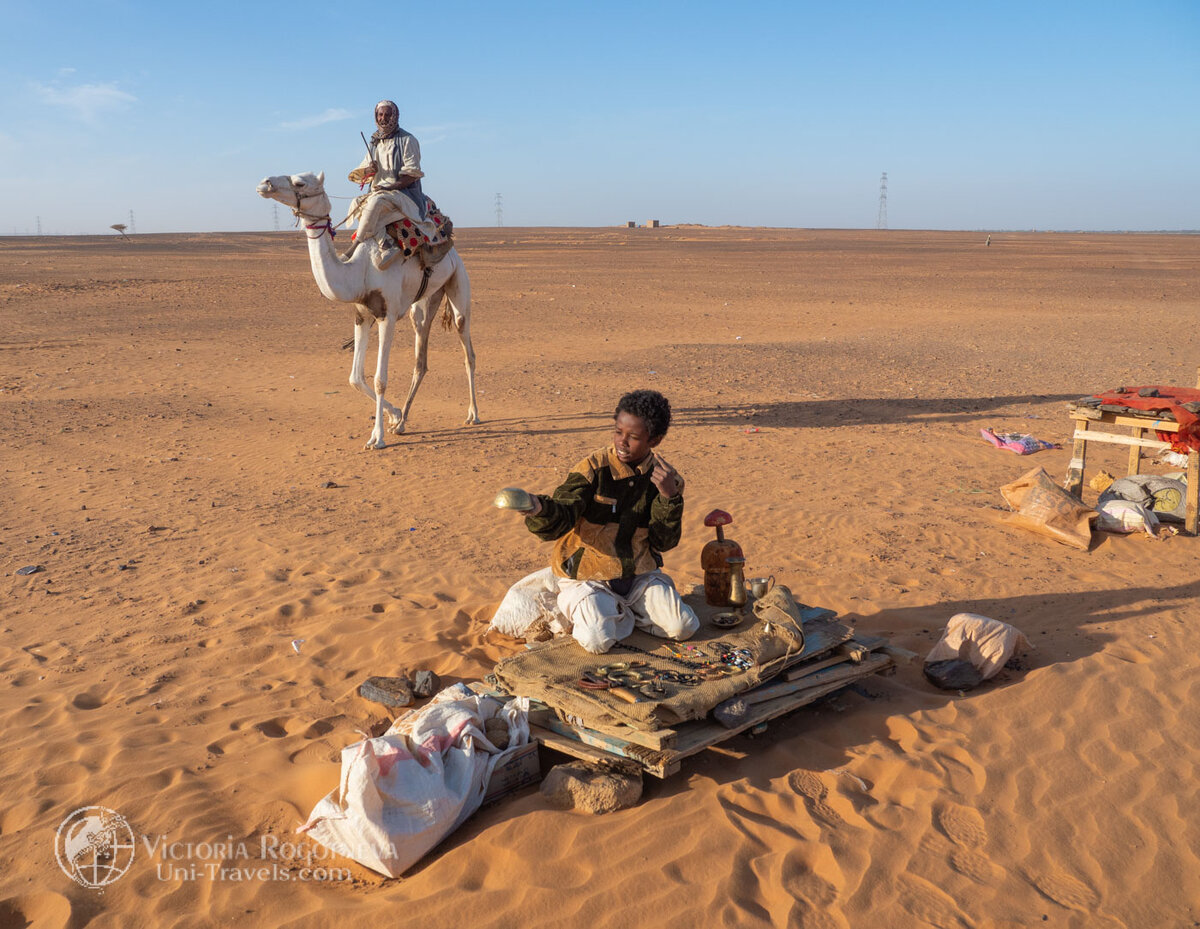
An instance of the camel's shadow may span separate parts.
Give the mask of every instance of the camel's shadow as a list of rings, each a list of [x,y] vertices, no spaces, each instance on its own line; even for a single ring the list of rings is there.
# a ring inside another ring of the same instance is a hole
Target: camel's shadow
[[[921,424],[974,421],[983,413],[1022,404],[1044,404],[1078,399],[1078,394],[1032,394],[981,397],[916,398],[854,398],[753,403],[725,406],[673,408],[672,426],[681,429],[703,427],[754,426],[773,429],[858,427],[865,424],[880,425]],[[530,418],[514,417],[486,420],[475,426],[408,429],[402,438],[458,442],[476,441],[481,438],[511,439],[514,435],[538,436],[594,432],[603,429],[612,417],[611,411],[590,410],[570,413],[553,413]]]

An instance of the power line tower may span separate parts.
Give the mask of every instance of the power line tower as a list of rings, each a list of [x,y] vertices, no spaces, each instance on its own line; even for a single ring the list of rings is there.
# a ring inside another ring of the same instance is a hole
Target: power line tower
[[[128,231],[131,235],[136,233],[136,229],[134,215],[134,213],[131,209],[129,212],[129,218]]]
[[[278,208],[278,204],[277,202],[273,204],[274,231],[279,232],[280,230]]]
[[[501,227],[504,225],[503,218],[502,197],[500,193],[496,193],[495,200],[496,226]]]
[[[42,236],[42,230],[40,216],[36,217],[36,232],[37,236]]]
[[[880,186],[879,203],[877,221],[877,229],[881,229],[885,230],[888,228],[887,209],[887,173],[883,171],[880,182]]]

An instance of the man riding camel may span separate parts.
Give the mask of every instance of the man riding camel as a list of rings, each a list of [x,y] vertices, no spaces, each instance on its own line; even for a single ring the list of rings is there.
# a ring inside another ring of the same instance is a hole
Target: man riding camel
[[[385,269],[403,254],[386,230],[386,224],[407,219],[414,224],[426,224],[426,200],[421,187],[420,149],[416,138],[398,125],[399,107],[391,100],[382,100],[375,107],[375,118],[378,129],[373,133],[369,146],[370,152],[349,175],[349,180],[360,185],[370,179],[370,192],[359,197],[352,211],[360,210],[354,245],[344,257],[348,259],[356,247],[371,238],[376,239],[380,251],[374,258],[376,268]]]

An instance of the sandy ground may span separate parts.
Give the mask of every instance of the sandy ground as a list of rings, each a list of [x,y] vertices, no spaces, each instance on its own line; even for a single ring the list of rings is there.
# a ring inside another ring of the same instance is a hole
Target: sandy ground
[[[1067,441],[1066,400],[1122,383],[1196,383],[1200,245],[1194,236],[1009,234],[820,231],[680,228],[653,230],[461,229],[458,244],[472,278],[481,426],[461,427],[467,404],[461,348],[439,328],[407,434],[368,454],[371,404],[347,385],[351,313],[318,294],[299,233],[0,239],[0,575],[0,777],[0,926],[452,926],[1177,927],[1200,921],[1196,540],[1102,536],[1086,554],[1004,525],[998,488],[1038,464],[1061,480],[1069,448],[1023,459],[980,440],[982,426]],[[478,679],[520,643],[487,634],[486,623],[510,582],[544,565],[550,550],[489,502],[505,484],[550,491],[572,462],[605,443],[616,396],[639,385],[663,390],[677,415],[661,451],[688,479],[684,540],[666,564],[684,588],[700,582],[701,517],[715,505],[731,511],[752,574],[772,573],[804,597],[924,655],[952,613],[970,609],[1017,625],[1037,649],[968,695],[933,690],[914,663],[693,759],[669,781],[648,780],[640,806],[601,818],[552,810],[535,790],[484,810],[401,880],[384,880],[354,865],[346,879],[302,880],[302,851],[265,878],[209,877],[204,860],[147,855],[102,893],[73,884],[55,865],[55,830],[71,810],[98,803],[124,814],[137,833],[175,843],[236,843],[277,849],[338,779],[337,751],[386,718],[354,693],[363,677],[428,666],[449,682]],[[390,396],[404,391],[412,361],[406,324],[394,349]],[[1125,450],[1093,451],[1094,464],[1123,468]]]

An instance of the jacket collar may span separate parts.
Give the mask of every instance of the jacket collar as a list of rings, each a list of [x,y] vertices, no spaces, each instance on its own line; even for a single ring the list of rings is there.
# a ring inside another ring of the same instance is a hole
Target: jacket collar
[[[649,454],[644,460],[635,467],[629,465],[621,461],[617,456],[615,446],[609,446],[606,452],[607,462],[613,475],[618,478],[628,478],[637,475],[646,475],[653,471],[654,465],[654,453]]]

